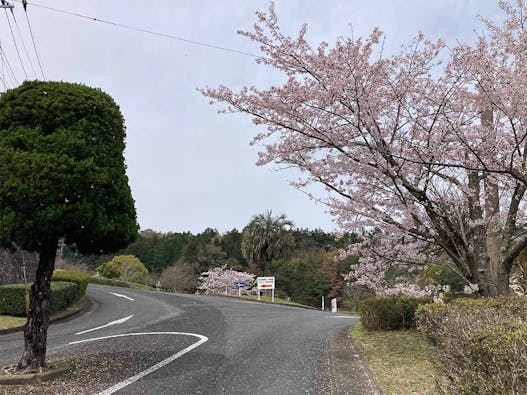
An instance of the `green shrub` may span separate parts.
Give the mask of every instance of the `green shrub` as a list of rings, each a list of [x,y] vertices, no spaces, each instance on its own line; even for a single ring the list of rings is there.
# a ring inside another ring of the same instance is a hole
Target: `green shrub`
[[[27,287],[23,284],[11,284],[9,285],[0,286],[0,314],[19,316],[25,316],[26,312],[24,294]],[[51,282],[50,310],[50,314],[53,314],[63,309],[72,305],[75,301],[78,294],[78,284],[67,282]]]
[[[19,316],[25,316],[26,314],[24,293],[25,293],[26,286],[23,284],[10,284],[6,285],[0,286],[0,314]]]
[[[77,302],[77,298],[79,294],[79,287],[76,283],[68,282],[57,281],[51,283],[51,291],[52,289],[50,300],[50,314],[53,314],[59,311],[71,306]]]
[[[438,348],[434,363],[436,370],[438,389],[443,393],[484,394],[527,393],[527,296],[508,296],[489,299],[456,299],[451,303],[440,306],[421,306],[416,314],[419,328]]]
[[[439,342],[440,338],[438,338],[439,330],[447,311],[445,303],[430,303],[418,306],[415,315],[417,326],[422,333],[435,345]]]
[[[361,322],[364,328],[368,330],[395,330],[415,327],[415,312],[417,307],[421,304],[431,303],[431,298],[417,298],[405,296],[392,296],[390,297],[372,297],[363,299],[359,304],[358,311],[361,317]]]
[[[97,267],[97,272],[103,277],[138,283],[146,283],[149,272],[142,262],[138,258],[133,255],[118,255],[111,260]]]
[[[74,301],[74,303],[80,302],[84,298],[89,279],[89,275],[86,273],[78,271],[68,271],[64,270],[56,269],[53,274],[52,281],[61,281],[70,282],[74,283],[78,285],[78,291]]]

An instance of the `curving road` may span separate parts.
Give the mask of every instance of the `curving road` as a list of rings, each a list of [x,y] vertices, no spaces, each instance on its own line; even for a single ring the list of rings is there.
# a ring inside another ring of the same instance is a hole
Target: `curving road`
[[[69,321],[50,326],[48,337],[48,359],[69,358],[78,367],[76,375],[63,381],[60,388],[53,386],[36,389],[47,393],[158,394],[310,394],[327,393],[331,374],[327,356],[327,339],[336,331],[351,325],[356,318],[313,310],[258,303],[229,298],[187,295],[134,290],[89,284],[88,295],[97,305],[88,313]],[[0,336],[0,366],[16,361],[22,350],[22,333],[17,333]]]

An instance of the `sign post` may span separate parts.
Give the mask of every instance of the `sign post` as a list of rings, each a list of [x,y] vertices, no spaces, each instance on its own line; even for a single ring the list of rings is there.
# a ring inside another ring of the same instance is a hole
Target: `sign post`
[[[260,302],[260,291],[263,290],[271,290],[272,292],[272,301],[274,304],[274,297],[275,281],[275,277],[257,277],[258,302],[259,300]]]
[[[241,296],[241,290],[246,287],[244,286],[246,285],[245,282],[239,281],[235,283],[235,286],[238,290],[238,296]]]

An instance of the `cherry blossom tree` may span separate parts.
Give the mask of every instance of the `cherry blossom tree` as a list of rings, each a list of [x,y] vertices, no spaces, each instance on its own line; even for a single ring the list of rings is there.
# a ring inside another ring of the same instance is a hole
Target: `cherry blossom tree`
[[[240,112],[252,116],[255,124],[268,127],[254,137],[254,143],[265,143],[265,150],[259,154],[259,166],[273,162],[299,168],[305,176],[295,183],[301,188],[311,183],[322,183],[333,195],[325,201],[341,226],[347,230],[380,228],[393,241],[374,251],[376,256],[383,256],[395,246],[401,250],[398,259],[418,260],[435,251],[445,255],[468,281],[478,285],[482,295],[494,295],[508,293],[512,263],[527,244],[525,213],[525,194],[527,186],[527,34],[525,22],[527,8],[523,0],[516,3],[499,2],[507,18],[501,26],[483,19],[485,29],[473,46],[462,44],[448,48],[443,41],[428,41],[421,33],[392,57],[382,53],[383,33],[376,27],[366,39],[339,38],[333,46],[324,42],[314,48],[306,39],[307,25],[301,28],[296,38],[281,33],[273,4],[267,13],[257,12],[258,21],[252,32],[239,32],[260,45],[261,55],[256,61],[282,72],[287,81],[282,85],[263,90],[248,86],[236,92],[224,86],[201,91],[215,102],[227,103],[222,112]],[[362,256],[372,253],[371,245],[367,246]]]
[[[235,286],[237,282],[244,282],[247,287],[241,290],[245,294],[251,291],[247,289],[251,287],[255,280],[255,275],[228,269],[224,266],[222,267],[215,267],[206,272],[202,273],[198,280],[199,282],[196,293],[199,294],[209,295],[224,294],[229,294],[233,295],[238,293],[238,289]]]

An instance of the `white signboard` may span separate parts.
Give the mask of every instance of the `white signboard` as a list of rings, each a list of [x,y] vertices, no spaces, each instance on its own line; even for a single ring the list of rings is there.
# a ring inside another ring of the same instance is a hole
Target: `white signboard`
[[[257,277],[258,300],[260,300],[260,291],[263,290],[271,290],[272,292],[272,301],[274,304],[274,297],[275,281],[275,277]]]
[[[257,286],[258,290],[265,290],[269,289],[270,290],[274,290],[275,288],[275,277],[257,277]]]

